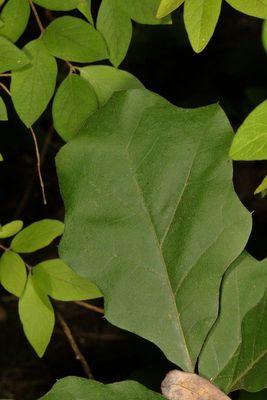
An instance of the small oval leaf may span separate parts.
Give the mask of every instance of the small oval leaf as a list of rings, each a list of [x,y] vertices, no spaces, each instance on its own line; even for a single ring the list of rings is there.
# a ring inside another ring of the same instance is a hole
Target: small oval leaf
[[[81,19],[69,16],[66,16],[56,19],[48,26],[43,36],[43,39],[50,52],[55,56],[64,60],[74,61],[83,63],[84,62],[94,62],[108,58],[108,54],[105,42],[101,35],[93,26]]]
[[[25,264],[21,257],[17,254],[11,251],[6,251],[2,256],[0,260],[0,267],[1,283],[4,288],[9,292],[16,296],[20,297],[24,289],[26,283],[27,277],[26,269]]]
[[[48,296],[35,284],[33,277],[29,274],[24,292],[19,301],[19,314],[25,335],[39,357],[42,357],[50,341],[54,326],[55,320],[54,311]]]
[[[196,2],[196,0],[186,0],[184,8],[184,20],[187,33],[191,44],[194,51],[197,53],[201,52],[207,45],[213,34],[220,14],[222,0],[203,0]]]
[[[65,301],[86,300],[102,297],[101,293],[96,286],[87,279],[80,276],[72,270],[60,259],[54,259],[52,260],[45,261],[35,266],[33,270],[33,275],[35,280],[43,291],[54,299]]]
[[[255,160],[263,160],[267,159],[267,100],[266,100],[255,108],[248,116],[239,128],[234,138],[230,151],[230,157],[234,160],[244,160],[248,161]]]
[[[86,120],[98,107],[98,102],[95,91],[87,81],[81,77],[75,74],[70,74],[60,85],[56,93],[53,104],[53,117],[54,125],[56,130],[63,140],[67,141],[74,137],[75,135],[82,126]]]
[[[22,228],[23,226],[23,221],[19,220],[14,220],[9,223],[4,225],[0,227],[0,238],[6,238],[11,237],[18,233]]]
[[[17,113],[26,126],[29,127],[39,118],[46,108],[54,92],[56,82],[57,70],[57,65],[53,55],[52,57],[41,39],[37,39],[28,43],[24,48],[25,54],[29,57],[31,64],[20,70],[16,71],[12,71],[11,84],[11,94],[13,103]]]
[[[109,52],[109,58],[111,63],[116,67],[122,62],[126,55],[129,47],[132,35],[132,24],[130,19],[120,6],[118,0],[102,0],[100,8],[98,13],[97,24],[97,28],[103,35],[107,44]]]
[[[5,5],[1,13],[0,17],[3,23],[0,29],[0,35],[4,36],[13,42],[17,41],[23,33],[27,26],[30,15],[30,5],[28,0],[9,0]]]
[[[226,0],[232,7],[239,11],[249,15],[252,16],[260,18],[267,19],[267,0]]]
[[[63,234],[64,229],[64,225],[61,221],[49,219],[45,219],[40,221],[35,222],[25,228],[19,233],[15,236],[11,243],[11,249],[17,252],[22,253],[30,253],[40,249],[48,245],[57,237]]]

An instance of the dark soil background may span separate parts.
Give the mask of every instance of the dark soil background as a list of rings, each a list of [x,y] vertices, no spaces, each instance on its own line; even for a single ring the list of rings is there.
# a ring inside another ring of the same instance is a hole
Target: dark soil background
[[[175,25],[171,26],[150,26],[134,25],[134,35],[128,55],[121,67],[137,76],[147,88],[158,93],[177,105],[183,107],[196,107],[219,102],[230,119],[235,130],[251,110],[267,97],[267,56],[261,44],[261,20],[243,15],[224,4],[216,32],[206,50],[198,55],[191,50],[184,27],[181,12],[174,14]],[[59,193],[54,161],[54,157],[63,143],[51,127],[51,112],[50,108],[35,126],[41,151],[42,168],[45,181],[48,205],[43,207],[36,171],[35,153],[30,133],[23,126],[16,115],[5,93],[1,93],[8,105],[9,123],[1,123],[0,138],[0,150],[6,161],[0,164],[1,189],[0,194],[0,219],[3,224],[15,218],[24,219],[25,225],[43,218],[64,218],[63,204]],[[73,303],[59,303],[55,304],[65,318],[90,365],[95,378],[103,382],[112,382],[128,378],[133,378],[157,390],[165,373],[173,367],[155,346],[144,340],[110,325],[101,315],[87,310]],[[85,376],[79,363],[76,359],[58,323],[44,358],[39,360],[25,338],[18,318],[17,300],[1,289],[0,296],[0,397],[21,400],[35,400],[49,390],[56,379],[69,375]],[[241,162],[234,165],[234,183],[238,195],[247,208],[253,212],[253,230],[247,246],[248,251],[259,260],[267,256],[267,200],[252,194],[267,172],[267,162]],[[56,243],[28,260],[33,264],[45,258],[55,257]],[[31,19],[26,33],[18,44],[20,46],[38,35],[35,20]],[[38,8],[43,22],[47,23],[60,13],[51,13]],[[59,63],[62,78],[67,71],[63,63]],[[248,399],[258,399],[253,393]],[[231,397],[237,399],[240,394],[236,393]]]

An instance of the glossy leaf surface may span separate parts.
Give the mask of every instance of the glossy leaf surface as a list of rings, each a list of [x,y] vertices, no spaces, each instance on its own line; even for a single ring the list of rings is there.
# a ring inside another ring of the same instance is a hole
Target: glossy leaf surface
[[[39,400],[102,400],[164,400],[163,396],[149,390],[137,382],[129,381],[122,382],[105,385],[101,383],[94,381],[76,377],[69,377],[60,380],[55,384],[49,393],[48,393]]]
[[[23,51],[21,50],[17,47],[10,41],[4,37],[0,35],[0,73],[7,71],[19,69],[28,64],[29,64],[29,60]]]
[[[14,220],[9,223],[4,225],[0,227],[0,239],[5,238],[11,237],[13,236],[21,230],[23,226],[23,221],[19,220]]]
[[[74,74],[70,74],[60,85],[56,93],[53,104],[53,119],[55,128],[61,137],[66,141],[70,140],[78,131],[87,119],[98,107],[98,102],[95,91],[87,81],[78,75]]]
[[[73,271],[60,259],[53,259],[41,263],[34,267],[33,271],[33,275],[40,288],[47,294],[53,298],[59,300],[68,301],[92,299],[102,297],[102,295],[95,285],[86,279],[78,275]]]
[[[49,343],[53,331],[55,320],[54,311],[50,301],[46,294],[38,287],[34,281],[33,277],[29,274],[25,290],[19,301],[19,314],[25,335],[39,357],[42,357]]]
[[[56,19],[48,26],[43,36],[43,39],[50,52],[55,56],[64,60],[80,62],[94,62],[108,58],[108,54],[105,42],[100,33],[92,26],[90,24],[79,18],[69,16],[65,16]]]
[[[230,151],[230,155],[232,159],[237,160],[263,160],[267,159],[267,101],[264,101],[251,112],[240,127],[237,132],[234,138]]]
[[[141,82],[134,76],[126,71],[122,70],[109,66],[98,65],[96,66],[88,66],[80,68],[80,72],[81,76],[89,82],[94,89],[96,93],[100,106],[104,105],[112,95],[115,92],[123,90],[144,88]]]
[[[266,307],[264,295],[267,288],[267,260],[259,262],[244,252],[236,261],[223,281],[221,302],[219,318],[206,343],[200,357],[199,368],[200,375],[207,377],[224,391],[229,392],[238,388],[245,388],[251,391],[256,391],[264,388],[267,383],[266,356],[267,351],[266,330]]]
[[[3,23],[0,28],[0,35],[2,35],[13,42],[17,41],[23,33],[26,28],[29,19],[30,13],[30,6],[28,0],[9,0],[3,8],[1,12],[0,17]]]
[[[49,219],[43,219],[43,220],[35,222],[31,224],[25,228],[15,236],[11,243],[11,248],[15,251],[21,253],[30,253],[45,247],[51,243],[54,239],[62,234],[64,230],[64,225],[61,221]]]
[[[1,256],[0,263],[0,269],[1,283],[4,288],[9,292],[16,296],[20,297],[24,289],[26,283],[27,277],[25,264],[21,257],[17,254],[11,251],[7,251]]]
[[[194,110],[179,109],[158,96],[146,90],[134,90],[114,95],[108,103],[90,118],[77,137],[64,147],[56,158],[61,189],[66,209],[66,229],[60,247],[60,253],[65,262],[80,274],[86,276],[98,285],[105,297],[106,317],[115,325],[127,329],[156,343],[170,360],[186,370],[192,371],[206,336],[217,316],[220,282],[225,271],[242,250],[247,240],[251,227],[251,218],[237,198],[231,183],[232,170],[227,154],[232,137],[232,130],[222,110],[216,105]]]
[[[97,28],[103,35],[106,41],[108,47],[109,53],[109,58],[112,64],[116,67],[118,67],[125,57],[129,47],[132,35],[132,24],[130,19],[120,6],[118,0],[102,0],[100,8],[98,13],[97,24]]]
[[[18,71],[12,71],[11,86],[11,94],[13,103],[17,113],[26,126],[29,127],[39,118],[46,108],[54,92],[57,74],[57,65],[53,55],[52,57],[41,39],[37,39],[28,43],[24,48],[25,53],[28,57],[31,64]]]
[[[184,19],[185,25],[189,38],[191,45],[195,52],[199,53],[205,48],[213,34],[220,14],[222,0],[202,0],[198,1],[194,0],[186,0],[184,8]]]

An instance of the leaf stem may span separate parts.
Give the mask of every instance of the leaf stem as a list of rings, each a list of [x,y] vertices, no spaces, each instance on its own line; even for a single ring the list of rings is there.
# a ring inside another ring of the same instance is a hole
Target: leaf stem
[[[7,251],[10,250],[1,244],[0,245],[0,249],[2,249],[3,251]]]
[[[46,205],[47,203],[46,197],[44,184],[41,171],[41,162],[40,155],[39,151],[38,144],[35,133],[32,127],[29,127],[30,131],[33,138],[35,148],[37,163],[37,169],[40,185],[42,193],[43,200],[43,204]]]
[[[74,303],[80,306],[90,310],[93,311],[98,312],[96,313],[104,314],[104,310],[103,308],[92,305],[83,301],[74,301]]]
[[[32,0],[29,0],[29,3],[35,18],[39,28],[42,34],[45,30],[45,29],[41,21],[37,11],[34,4],[33,4]]]
[[[1,82],[0,81],[0,86],[10,97],[11,95],[11,93],[7,87]]]
[[[71,347],[75,354],[76,358],[76,359],[80,361],[82,366],[85,373],[88,377],[90,379],[94,379],[90,368],[85,358],[81,352],[77,344],[76,340],[75,340],[71,331],[68,325],[60,313],[57,310],[57,316],[58,320],[67,339]]]
[[[0,77],[11,77],[11,73],[2,73],[1,72]]]

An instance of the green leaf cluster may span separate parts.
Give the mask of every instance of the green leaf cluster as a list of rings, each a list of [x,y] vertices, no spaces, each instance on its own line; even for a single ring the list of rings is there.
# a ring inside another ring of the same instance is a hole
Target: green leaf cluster
[[[33,267],[31,267],[25,263],[20,254],[31,253],[47,246],[56,238],[62,234],[64,229],[64,225],[61,221],[45,219],[40,221],[35,222],[23,229],[23,223],[19,219],[2,226],[0,232],[0,239],[13,238],[8,249],[1,246],[4,251],[0,259],[0,282],[5,289],[12,294],[19,297],[19,315],[26,337],[40,358],[44,353],[49,343],[53,331],[55,320],[54,309],[49,297],[56,300],[69,301],[91,299],[103,296],[95,285],[86,279],[81,277],[74,272],[60,259],[54,259],[42,262]]]

